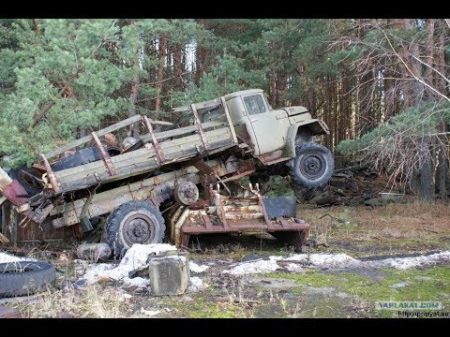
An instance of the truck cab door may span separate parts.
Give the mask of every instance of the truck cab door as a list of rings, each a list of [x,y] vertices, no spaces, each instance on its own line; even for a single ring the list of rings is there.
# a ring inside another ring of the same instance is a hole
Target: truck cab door
[[[248,132],[252,132],[255,140],[256,140],[254,156],[257,156],[276,151],[283,148],[285,144],[286,133],[282,126],[277,118],[277,114],[271,112],[266,100],[262,94],[255,94],[251,95],[245,96],[242,97],[244,105],[247,111],[245,118],[249,127],[247,127]]]

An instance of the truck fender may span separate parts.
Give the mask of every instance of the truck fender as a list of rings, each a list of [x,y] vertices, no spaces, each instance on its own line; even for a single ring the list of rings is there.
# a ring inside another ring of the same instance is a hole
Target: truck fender
[[[289,157],[295,157],[296,153],[296,143],[297,135],[303,130],[308,130],[313,135],[330,134],[329,130],[326,124],[322,120],[314,119],[310,119],[290,126],[288,130],[287,137],[286,148],[286,152]]]

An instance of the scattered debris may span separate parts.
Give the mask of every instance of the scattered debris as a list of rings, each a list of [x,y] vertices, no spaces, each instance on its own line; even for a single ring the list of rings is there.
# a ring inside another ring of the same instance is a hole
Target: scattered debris
[[[87,280],[88,284],[93,284],[103,279],[107,279],[119,281],[128,278],[137,272],[142,270],[148,267],[148,260],[150,256],[165,254],[172,252],[176,252],[176,247],[169,244],[134,244],[126,253],[123,258],[117,266],[113,264],[94,264],[90,266],[83,277],[83,278]]]
[[[111,249],[107,243],[85,243],[78,246],[77,251],[77,255],[80,259],[84,259],[96,262],[100,260],[105,260],[110,257],[112,253]]]
[[[389,185],[389,179],[374,172],[371,168],[355,165],[347,168],[335,170],[328,185],[322,189],[310,190],[303,188],[294,187],[298,201],[304,203],[313,204],[319,206],[344,205],[354,206],[362,204],[373,207],[386,205],[390,203],[403,203],[407,200],[405,195],[396,190],[386,192],[386,189]]]

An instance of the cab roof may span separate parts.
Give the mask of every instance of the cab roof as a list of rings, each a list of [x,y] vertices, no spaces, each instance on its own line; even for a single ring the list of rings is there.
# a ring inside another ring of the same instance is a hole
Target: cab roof
[[[261,89],[247,89],[249,90],[244,90],[231,93],[224,96],[225,100],[228,100],[238,96],[244,95],[255,94],[263,93],[263,90]]]
[[[225,95],[224,96],[225,100],[227,100],[243,95],[259,94],[265,92],[261,89],[247,89],[249,90],[244,90],[235,92]],[[217,98],[212,100],[196,103],[194,104],[198,107],[196,108],[218,105],[220,104],[220,98]],[[172,108],[174,112],[190,111],[190,107],[188,106],[181,106],[179,107]]]

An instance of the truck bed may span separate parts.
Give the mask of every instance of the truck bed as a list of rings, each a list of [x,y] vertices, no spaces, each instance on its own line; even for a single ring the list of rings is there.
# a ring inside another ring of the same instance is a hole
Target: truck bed
[[[204,156],[222,151],[237,144],[230,125],[226,122],[209,122],[201,124],[201,132],[196,125],[162,132],[144,135],[139,138],[144,142],[144,146],[136,150],[120,154],[110,158],[110,164],[113,168],[113,175],[104,160],[100,160],[76,167],[53,172],[58,188],[58,193],[62,193],[91,187],[101,183],[105,183],[119,180],[144,173],[172,163],[184,161],[199,156]],[[164,159],[161,163],[157,151],[158,147]],[[103,136],[104,132],[100,130],[96,133]],[[152,144],[155,139],[157,144]]]

